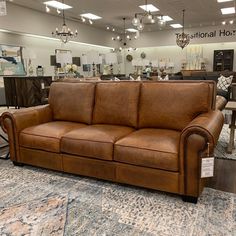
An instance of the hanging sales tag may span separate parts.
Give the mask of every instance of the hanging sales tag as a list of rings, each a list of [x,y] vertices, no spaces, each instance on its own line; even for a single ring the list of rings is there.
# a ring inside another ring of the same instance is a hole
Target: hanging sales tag
[[[214,174],[214,157],[205,157],[207,158],[202,158],[201,165],[201,178],[203,178],[212,177]]]
[[[212,177],[214,174],[214,156],[210,156],[210,144],[208,141],[207,146],[207,157],[202,158],[201,161],[201,178],[203,178]]]

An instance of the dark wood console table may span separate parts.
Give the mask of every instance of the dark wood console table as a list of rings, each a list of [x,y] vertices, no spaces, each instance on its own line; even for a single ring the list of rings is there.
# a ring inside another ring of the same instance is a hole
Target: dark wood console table
[[[4,77],[4,83],[6,100],[6,104],[9,108],[9,106],[13,106],[17,108],[24,107],[28,107],[45,104],[46,99],[48,94],[46,93],[49,92],[42,87],[49,87],[52,82],[52,77],[50,76],[36,77],[16,77],[10,76],[12,77]]]

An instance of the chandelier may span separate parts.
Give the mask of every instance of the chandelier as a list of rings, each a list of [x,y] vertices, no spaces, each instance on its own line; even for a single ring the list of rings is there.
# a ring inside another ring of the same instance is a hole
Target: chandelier
[[[184,20],[185,10],[183,10],[183,24],[182,33],[177,34],[176,39],[176,44],[183,49],[185,47],[190,43],[190,39],[189,34],[184,33]]]
[[[55,32],[52,32],[52,35],[55,37],[60,39],[63,43],[67,43],[69,40],[70,39],[71,39],[77,36],[78,34],[77,29],[74,34],[73,30],[72,32],[71,29],[67,27],[65,20],[65,18],[64,9],[62,10],[63,24],[61,30],[58,30],[58,28],[55,29]],[[64,3],[64,0],[61,2]]]
[[[127,47],[127,40],[132,40],[132,37],[127,33],[126,26],[126,19],[124,16],[123,21],[123,35],[121,36],[119,35],[115,37],[112,37],[112,40],[115,41],[117,40],[118,41],[122,42],[122,46],[120,46],[118,50],[121,51],[122,49]],[[134,35],[134,39],[137,39],[139,35],[139,33],[137,30],[135,37]],[[131,48],[127,49],[129,50],[133,49]]]
[[[150,11],[147,10],[147,0],[145,0],[146,11],[145,9],[144,12],[140,13],[135,13],[135,17],[133,18],[132,23],[139,31],[141,31],[143,30],[145,25],[150,24],[155,24],[157,20],[157,22],[160,27],[161,28],[165,26],[166,24],[166,19],[165,21],[164,16],[158,13],[154,13]]]

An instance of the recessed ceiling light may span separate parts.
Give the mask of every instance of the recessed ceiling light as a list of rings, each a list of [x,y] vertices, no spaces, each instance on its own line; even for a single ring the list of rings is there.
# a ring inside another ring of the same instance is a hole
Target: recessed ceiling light
[[[227,2],[232,1],[234,0],[217,0],[218,3]]]
[[[158,16],[158,19],[163,19],[165,21],[172,21],[173,19],[171,17],[167,16]]]
[[[234,14],[235,12],[235,8],[234,7],[230,7],[228,8],[222,8],[221,11],[223,15],[226,14]]]
[[[176,28],[181,28],[184,27],[180,24],[170,24],[171,27]]]
[[[69,9],[73,7],[68,5],[67,5],[63,3],[56,1],[47,1],[43,3],[47,5],[48,6],[52,6],[50,7],[56,8],[62,10]]]
[[[126,31],[131,32],[137,32],[138,30],[133,28],[129,28],[127,29],[126,30]]]
[[[95,20],[101,19],[102,17],[95,15],[91,13],[87,13],[79,15],[88,19]]]
[[[144,10],[150,12],[148,11],[153,12],[159,11],[159,9],[155,7],[155,6],[151,4],[146,4],[148,5],[140,5],[139,7]]]

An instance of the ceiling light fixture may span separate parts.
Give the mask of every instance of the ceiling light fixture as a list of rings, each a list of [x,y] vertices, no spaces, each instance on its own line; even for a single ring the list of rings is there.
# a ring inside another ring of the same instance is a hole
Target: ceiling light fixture
[[[160,10],[151,4],[147,4],[147,0],[145,0],[145,5],[139,6],[141,8],[145,11],[141,13],[135,13],[135,15],[132,21],[132,24],[138,29],[136,30],[142,31],[144,28],[146,23],[147,24],[152,24],[156,23],[156,19],[161,29],[166,23],[166,21],[169,21],[174,20],[168,16],[163,16],[163,15],[159,13],[155,13]]]
[[[126,19],[124,16],[123,21],[123,35],[121,36],[112,37],[113,42],[114,41],[118,40],[118,41],[122,42],[122,46],[120,46],[118,50],[121,51],[122,49],[127,47],[127,40],[132,40],[132,37],[128,34],[127,33],[128,30],[126,28]],[[137,39],[139,36],[139,31],[136,30],[136,35],[135,34],[134,39]],[[129,29],[129,31],[131,32],[130,30],[134,30],[136,29]]]
[[[221,12],[223,15],[228,14],[234,14],[235,12],[235,7],[229,7],[227,8],[223,8],[222,7]]]
[[[160,10],[159,9],[155,7],[155,6],[151,4],[147,4],[147,3],[146,1],[145,5],[138,6],[145,11],[151,12],[155,12]]]
[[[126,30],[126,31],[134,33],[135,33],[139,30],[133,28],[129,28],[127,29]]]
[[[62,10],[64,9],[64,10],[72,8],[73,7],[65,4],[63,3],[65,2],[51,1],[47,1],[43,3],[46,4],[48,6],[50,6],[54,8]]]
[[[171,24],[170,26],[173,28],[182,28],[184,27],[180,24]]]
[[[185,10],[183,10],[183,24],[182,33],[177,34],[176,38],[176,42],[178,46],[182,48],[182,49],[188,45],[190,41],[190,39],[189,35],[184,32],[184,25],[185,21],[184,18],[185,14]]]
[[[83,13],[85,14],[81,14],[80,16],[91,20],[98,20],[102,18],[102,17],[96,15],[91,13]]]
[[[227,2],[232,1],[234,0],[217,0],[218,3]]]
[[[70,37],[71,39],[77,36],[78,34],[77,29],[74,34],[70,29],[71,28],[68,28],[65,22],[65,18],[64,9],[62,9],[62,13],[63,23],[62,28],[59,32],[58,28],[56,28],[55,32],[52,32],[52,35],[57,38],[60,38],[63,43],[67,43],[69,41]],[[62,2],[64,5],[64,0]]]

